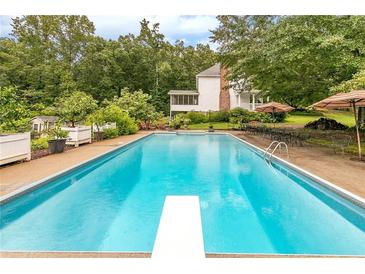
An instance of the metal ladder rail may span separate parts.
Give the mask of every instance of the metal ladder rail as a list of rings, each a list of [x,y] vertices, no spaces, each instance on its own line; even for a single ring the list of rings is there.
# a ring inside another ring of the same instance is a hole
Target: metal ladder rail
[[[272,151],[269,156],[268,162],[269,161],[271,164],[271,160],[272,156],[275,152],[278,147],[280,147],[281,150],[281,145],[284,145],[286,150],[287,156],[288,159],[289,157],[288,147],[287,144],[284,142],[279,142]]]
[[[279,144],[279,141],[276,141],[276,140],[272,142],[271,143],[266,149],[264,155],[263,156],[265,160],[266,158],[266,156],[270,149],[274,144]]]

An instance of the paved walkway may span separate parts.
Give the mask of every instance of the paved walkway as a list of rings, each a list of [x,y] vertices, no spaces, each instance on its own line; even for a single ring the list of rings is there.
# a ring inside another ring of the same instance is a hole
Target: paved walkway
[[[304,146],[306,147],[289,147],[290,158],[288,161],[330,182],[355,194],[365,199],[365,163],[350,160],[348,155],[343,156],[339,154],[334,154],[332,150],[324,148]],[[236,131],[231,133],[261,148],[265,149],[271,142],[271,140],[245,133],[239,133]],[[283,159],[287,160],[284,153]]]
[[[5,195],[19,188],[71,167],[96,156],[111,150],[122,143],[127,143],[140,138],[150,133],[141,131],[134,135],[122,136],[109,140],[82,145],[79,148],[66,151],[63,153],[50,155],[31,161],[18,164],[14,164],[3,167],[0,168],[0,195]]]

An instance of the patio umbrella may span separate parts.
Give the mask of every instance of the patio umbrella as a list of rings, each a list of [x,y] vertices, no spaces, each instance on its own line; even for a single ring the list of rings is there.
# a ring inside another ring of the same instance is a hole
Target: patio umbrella
[[[272,113],[274,119],[275,115],[275,112],[289,112],[293,110],[294,110],[294,108],[288,105],[279,103],[277,102],[270,102],[256,107],[255,110],[255,111],[262,112]]]
[[[346,93],[339,93],[335,95],[331,96],[312,105],[313,107],[318,108],[330,108],[334,109],[347,108],[352,108],[354,113],[355,122],[357,139],[358,147],[359,159],[362,160],[361,146],[361,142],[360,137],[358,119],[357,121],[356,106],[365,106],[365,90],[356,90]]]

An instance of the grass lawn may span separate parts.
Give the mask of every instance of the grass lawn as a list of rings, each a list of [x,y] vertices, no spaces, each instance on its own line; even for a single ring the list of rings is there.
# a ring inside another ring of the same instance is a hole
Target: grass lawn
[[[325,112],[323,116],[317,115],[304,115],[293,113],[288,115],[284,123],[280,123],[282,124],[293,125],[303,125],[303,126],[307,123],[318,119],[322,117],[324,117],[336,120],[338,122],[351,127],[355,125],[354,117],[352,112],[332,111],[330,112]]]
[[[351,127],[355,125],[353,114],[352,112],[338,111],[331,111],[329,112],[324,112],[323,116],[319,115],[304,115],[300,113],[292,113],[287,115],[286,122],[274,124],[277,126],[284,125],[288,125],[303,126],[309,122],[316,120],[322,117],[325,117],[336,120],[338,122]],[[223,130],[232,129],[233,125],[229,123],[219,122],[211,123],[214,129]],[[201,123],[199,124],[193,124],[189,125],[189,129],[198,130],[208,130],[210,123]],[[271,123],[266,125],[275,125]]]
[[[215,129],[222,130],[232,129],[233,127],[233,125],[229,123],[221,122],[218,122],[214,123],[207,123],[193,124],[189,125],[189,129],[198,130],[207,130],[209,127],[209,125],[213,125],[214,130]]]

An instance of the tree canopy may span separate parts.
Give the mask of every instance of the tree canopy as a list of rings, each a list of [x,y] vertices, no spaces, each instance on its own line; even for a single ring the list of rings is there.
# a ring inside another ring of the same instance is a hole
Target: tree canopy
[[[365,61],[365,16],[218,16],[219,26],[213,31],[212,40],[218,43],[221,61],[230,68],[230,79],[237,80],[248,77],[252,83],[253,88],[260,90],[275,100],[282,101],[296,107],[306,106],[329,95],[332,87],[350,79],[363,68]]]
[[[195,74],[216,63],[216,54],[208,45],[186,46],[183,41],[177,41],[173,44],[167,41],[159,29],[159,24],[151,24],[146,20],[141,21],[139,34],[122,35],[116,40],[107,40],[96,35],[94,24],[85,16],[22,16],[13,19],[12,38],[0,38],[0,86],[16,86],[20,97],[25,99],[27,104],[41,103],[48,106],[53,105],[58,98],[75,91],[81,90],[90,95],[100,103],[104,100],[120,96],[122,88],[128,88],[132,91],[142,90],[151,96],[151,102],[158,111],[168,112],[169,104],[168,90],[173,89],[190,89],[195,87]]]

